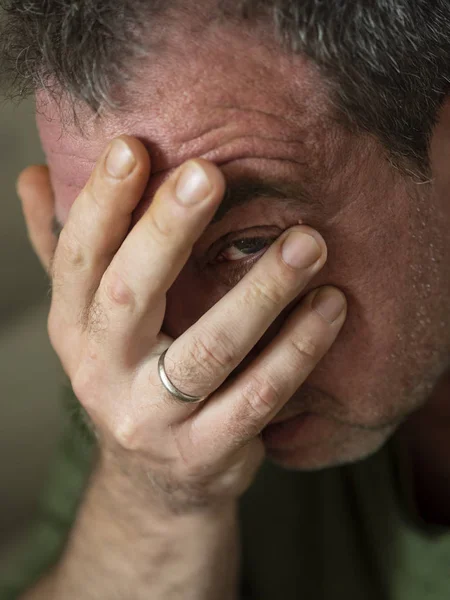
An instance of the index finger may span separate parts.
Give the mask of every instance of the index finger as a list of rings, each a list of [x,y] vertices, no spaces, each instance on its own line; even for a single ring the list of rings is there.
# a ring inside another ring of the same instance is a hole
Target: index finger
[[[145,190],[150,170],[150,159],[147,151],[140,141],[132,137],[123,135],[115,139],[99,159],[88,182],[71,207],[67,221],[62,229],[52,268],[53,290],[53,304],[57,304],[57,312],[64,314],[66,324],[77,325],[81,315],[83,315],[99,285],[104,272],[126,236],[130,225],[133,213]]]

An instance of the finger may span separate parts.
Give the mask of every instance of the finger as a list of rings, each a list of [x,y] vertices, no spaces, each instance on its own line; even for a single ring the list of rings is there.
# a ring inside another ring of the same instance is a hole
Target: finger
[[[54,197],[47,166],[31,166],[24,170],[20,175],[17,182],[17,192],[20,198],[29,238],[35,252],[47,274],[50,275],[51,264],[57,244],[57,239],[52,230],[52,224],[54,216]]]
[[[190,256],[194,244],[210,221],[222,199],[225,189],[224,176],[214,164],[198,158],[187,162],[162,184],[149,207],[128,236],[106,271],[97,295],[96,300],[109,315],[108,331],[99,341],[108,351],[110,357],[129,359],[128,354],[131,340],[136,346],[140,335],[156,337],[161,328],[165,307],[165,294],[177,277]]]
[[[166,372],[171,382],[185,393],[194,396],[207,396],[216,390],[252,349],[283,309],[298,296],[310,281],[322,268],[326,261],[327,251],[325,242],[320,234],[311,228],[302,225],[290,229],[274,242],[264,255],[235,287],[217,303],[195,324],[172,344],[165,358]]]
[[[193,448],[202,448],[207,454],[210,462],[219,461],[258,435],[304,382],[334,342],[346,318],[346,298],[337,288],[326,286],[309,294],[303,304],[292,313],[277,336],[238,378],[226,383],[199,412],[195,413],[186,424],[187,428],[179,427],[178,431],[179,443],[184,444],[187,452],[192,452]]]
[[[60,236],[52,268],[53,287],[52,310],[50,316],[50,327],[59,330],[63,318],[65,327],[83,327],[86,313],[103,275],[114,254],[120,246],[129,229],[133,211],[140,200],[147,184],[150,168],[150,161],[148,153],[142,143],[132,137],[123,135],[114,140],[99,159],[87,184],[73,204]]]

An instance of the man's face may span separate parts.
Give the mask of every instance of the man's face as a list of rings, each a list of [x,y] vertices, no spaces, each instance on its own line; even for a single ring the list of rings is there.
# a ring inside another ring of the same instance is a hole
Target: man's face
[[[310,415],[295,440],[276,442],[268,435],[264,436],[269,457],[287,468],[311,469],[359,459],[375,451],[409,413],[423,403],[448,360],[450,336],[450,310],[449,268],[443,259],[450,246],[445,234],[450,224],[450,215],[445,196],[448,189],[438,169],[436,186],[418,185],[406,179],[389,162],[381,145],[373,137],[351,134],[331,118],[326,87],[314,67],[301,57],[289,57],[256,33],[222,25],[194,33],[177,26],[164,50],[142,61],[130,86],[127,110],[84,124],[84,136],[71,126],[62,130],[59,112],[39,94],[38,125],[52,175],[58,219],[64,224],[73,201],[84,186],[95,162],[111,138],[124,132],[136,136],[148,146],[152,162],[152,175],[146,192],[134,215],[133,224],[141,216],[159,185],[176,167],[189,158],[202,157],[218,163],[231,186],[245,178],[284,189],[288,185],[287,199],[260,191],[245,202],[235,206],[206,230],[194,248],[193,255],[168,294],[164,331],[178,337],[244,276],[261,254],[261,244],[232,245],[246,238],[266,238],[268,242],[299,221],[318,229],[327,243],[329,259],[325,267],[304,292],[328,283],[343,289],[348,301],[348,318],[336,342],[308,379],[277,416],[277,420],[306,412]],[[275,335],[292,305],[279,318],[254,350],[252,357]],[[433,142],[439,153],[448,140],[435,135]]]

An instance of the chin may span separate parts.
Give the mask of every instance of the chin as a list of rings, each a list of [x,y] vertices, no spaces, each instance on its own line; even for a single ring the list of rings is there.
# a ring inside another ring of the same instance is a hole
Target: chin
[[[303,471],[314,471],[361,461],[378,451],[395,431],[397,426],[391,426],[376,430],[347,425],[336,420],[312,413],[304,413],[299,416],[280,422],[269,424],[262,432],[262,438],[266,451],[266,456],[269,461],[285,469]]]

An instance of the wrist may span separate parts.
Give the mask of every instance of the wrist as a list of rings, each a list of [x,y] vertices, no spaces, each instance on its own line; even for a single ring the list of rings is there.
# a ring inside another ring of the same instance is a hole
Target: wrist
[[[125,509],[128,514],[128,519],[140,521],[143,515],[148,519],[151,514],[161,526],[170,526],[175,522],[180,526],[181,522],[194,523],[198,521],[231,520],[236,517],[238,509],[238,499],[230,498],[201,499],[193,495],[189,499],[189,495],[184,489],[182,494],[175,484],[171,487],[166,480],[162,485],[158,482],[158,478],[146,472],[141,464],[123,460],[110,452],[100,452],[96,468],[93,474],[97,489],[101,490],[111,508],[119,506],[121,510]]]
[[[85,587],[85,576],[95,587],[97,597],[110,597],[120,589],[133,589],[136,597],[168,598],[174,585],[187,590],[186,600],[209,598],[209,589],[220,589],[219,598],[231,598],[237,585],[239,555],[239,528],[237,503],[226,502],[188,513],[178,514],[162,509],[144,487],[137,485],[133,477],[129,477],[127,471],[101,458],[96,465],[64,554],[55,573],[57,584],[56,597],[72,598],[91,597]],[[145,590],[145,595],[139,595],[137,590]],[[73,595],[67,594],[68,587]]]

